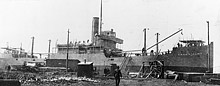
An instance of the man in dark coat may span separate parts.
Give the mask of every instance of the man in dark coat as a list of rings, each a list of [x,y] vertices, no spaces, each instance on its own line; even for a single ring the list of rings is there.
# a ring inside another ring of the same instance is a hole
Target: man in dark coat
[[[122,77],[121,71],[119,70],[119,66],[117,66],[117,68],[115,70],[114,75],[116,82],[116,86],[119,86],[120,81],[120,77]]]

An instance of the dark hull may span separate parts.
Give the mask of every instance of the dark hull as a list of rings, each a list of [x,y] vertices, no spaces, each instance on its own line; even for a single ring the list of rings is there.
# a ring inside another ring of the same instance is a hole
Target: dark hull
[[[204,73],[207,72],[208,68],[206,67],[193,67],[179,66],[164,66],[164,70],[171,70],[181,72],[200,72]],[[138,72],[140,70],[141,66],[128,66],[129,69],[133,71],[129,71],[132,72]],[[149,69],[151,68],[149,66],[145,66],[146,71],[149,72],[150,72]],[[210,68],[211,73],[213,70],[213,68]]]
[[[208,68],[206,67],[194,67],[180,66],[164,66],[164,70],[170,70],[184,72],[203,72],[203,73],[207,72]],[[213,72],[213,68],[210,68],[210,72]]]
[[[164,66],[164,70],[169,70],[181,72],[195,72],[202,73],[206,73],[208,69],[207,67],[193,67],[179,66]],[[134,65],[132,66],[127,66],[126,70],[127,69],[129,69],[129,72],[140,72],[138,71],[142,72],[144,70],[140,71],[141,65]],[[93,66],[97,68],[96,72],[97,70],[99,73],[100,74],[104,74],[103,69],[106,68],[111,69],[111,66],[107,65],[103,66],[105,65],[95,65],[97,66]],[[144,67],[144,68],[146,72],[150,72],[150,66],[148,65]],[[213,70],[213,68],[210,68],[211,73]]]
[[[208,46],[189,47],[182,47],[175,49],[177,50],[170,53],[162,55],[159,55],[157,58],[157,60],[162,61],[164,64],[164,69],[167,70],[171,70],[181,72],[198,72],[202,73],[209,72],[213,72],[213,43],[211,43],[210,46],[210,57],[208,57]],[[186,54],[181,54],[180,52],[184,51],[184,50],[188,53]],[[198,51],[200,52],[195,52]]]

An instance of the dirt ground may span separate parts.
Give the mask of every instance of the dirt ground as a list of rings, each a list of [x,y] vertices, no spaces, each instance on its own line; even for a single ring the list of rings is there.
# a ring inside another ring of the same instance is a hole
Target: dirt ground
[[[20,81],[21,82],[21,86],[115,86],[115,82],[113,78],[95,78],[91,79],[91,78],[80,77],[76,77],[76,75],[61,73],[62,72],[57,72],[39,73],[32,73],[14,72],[1,72],[0,74],[0,78],[3,79],[15,79]],[[157,79],[153,78],[143,79],[127,79],[123,78],[122,80],[121,78],[120,86],[220,86],[220,85],[204,84],[206,83],[198,82],[191,82],[179,81],[181,80],[174,81],[171,79]]]
[[[192,82],[176,81],[164,79],[156,79],[140,80],[134,80],[122,79],[120,83],[120,86],[220,86],[218,85],[214,85],[208,84],[197,82]],[[24,84],[23,82],[22,86],[115,86],[115,81],[111,79],[109,80],[101,80],[101,81],[97,83],[89,82],[84,82],[86,81],[72,83],[68,82],[52,82],[54,83],[49,82],[45,82],[36,84],[36,82],[30,83],[31,82],[27,83]]]

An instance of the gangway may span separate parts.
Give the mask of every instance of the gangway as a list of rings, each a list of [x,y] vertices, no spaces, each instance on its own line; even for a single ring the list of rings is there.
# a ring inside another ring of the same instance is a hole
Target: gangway
[[[131,57],[131,53],[129,53],[128,56],[125,56],[120,66],[120,69],[122,73],[126,75],[128,72],[127,66],[131,60],[132,58]]]

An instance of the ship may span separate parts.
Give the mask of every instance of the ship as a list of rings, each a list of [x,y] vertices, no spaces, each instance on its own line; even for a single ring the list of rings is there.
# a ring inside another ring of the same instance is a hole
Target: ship
[[[200,40],[180,40],[176,47],[174,47],[168,51],[158,52],[158,48],[155,53],[151,48],[157,46],[162,42],[182,31],[181,29],[162,40],[156,43],[148,48],[145,45],[143,49],[137,50],[124,51],[121,49],[117,48],[117,44],[123,44],[123,39],[117,38],[116,33],[113,29],[102,31],[102,11],[99,17],[93,17],[92,23],[91,42],[89,40],[85,41],[71,42],[71,41],[65,44],[56,44],[56,53],[49,53],[47,59],[65,59],[69,60],[74,59],[78,60],[82,62],[92,62],[93,64],[94,70],[100,74],[104,74],[104,69],[108,68],[109,69],[113,69],[117,66],[119,66],[123,73],[127,74],[129,72],[139,72],[144,69],[149,70],[151,65],[150,63],[156,61],[160,61],[164,67],[164,71],[167,70],[172,70],[182,72],[213,72],[213,42],[207,45],[204,44],[204,41]],[[1,54],[0,59],[1,63],[0,68],[3,68],[7,65],[22,65],[26,61],[45,61],[45,59],[30,58],[24,57],[19,57],[19,55],[14,56],[10,53],[8,54]],[[101,3],[101,12],[102,10],[102,1]],[[141,51],[137,53],[137,51]],[[146,29],[145,34],[146,36]]]
[[[34,61],[35,62],[41,62],[45,63],[45,59],[41,58],[38,58],[38,57],[34,55],[30,55],[29,53],[25,52],[25,50],[21,48],[17,48],[5,47],[0,48],[4,50],[4,52],[2,53],[0,53],[0,71],[4,71],[9,69],[7,68],[10,67],[10,70],[18,70],[26,63]]]
[[[159,51],[155,52],[150,48],[157,46],[162,42],[182,31],[182,29],[181,29],[164,39],[148,48],[146,48],[146,46],[142,49],[138,50],[124,51],[123,50],[116,47],[117,44],[123,44],[123,40],[119,38],[116,37],[116,32],[112,29],[108,31],[99,31],[99,17],[93,17],[91,40],[91,44],[87,39],[87,42],[83,41],[82,43],[80,42],[73,42],[75,43],[70,42],[69,44],[58,44],[56,45],[57,51],[57,53],[52,53],[48,59],[66,59],[67,57],[67,51],[68,53],[68,59],[76,59],[82,62],[92,62],[95,70],[96,71],[100,74],[104,74],[104,69],[109,68],[107,69],[112,69],[112,67],[116,65],[119,66],[122,71],[126,74],[130,72],[139,72],[143,70],[143,66],[149,73],[150,69],[150,63],[154,61],[159,61],[163,63],[164,71],[166,70],[170,70],[182,72],[213,72],[213,41],[212,43],[208,45],[204,45],[204,41],[200,40],[179,40],[179,42],[176,47],[174,47],[168,51],[158,52]],[[208,57],[208,52],[210,48],[211,54],[210,52],[210,57]],[[137,51],[142,51],[139,53],[134,53]],[[150,51],[151,52],[146,52],[146,51]]]

